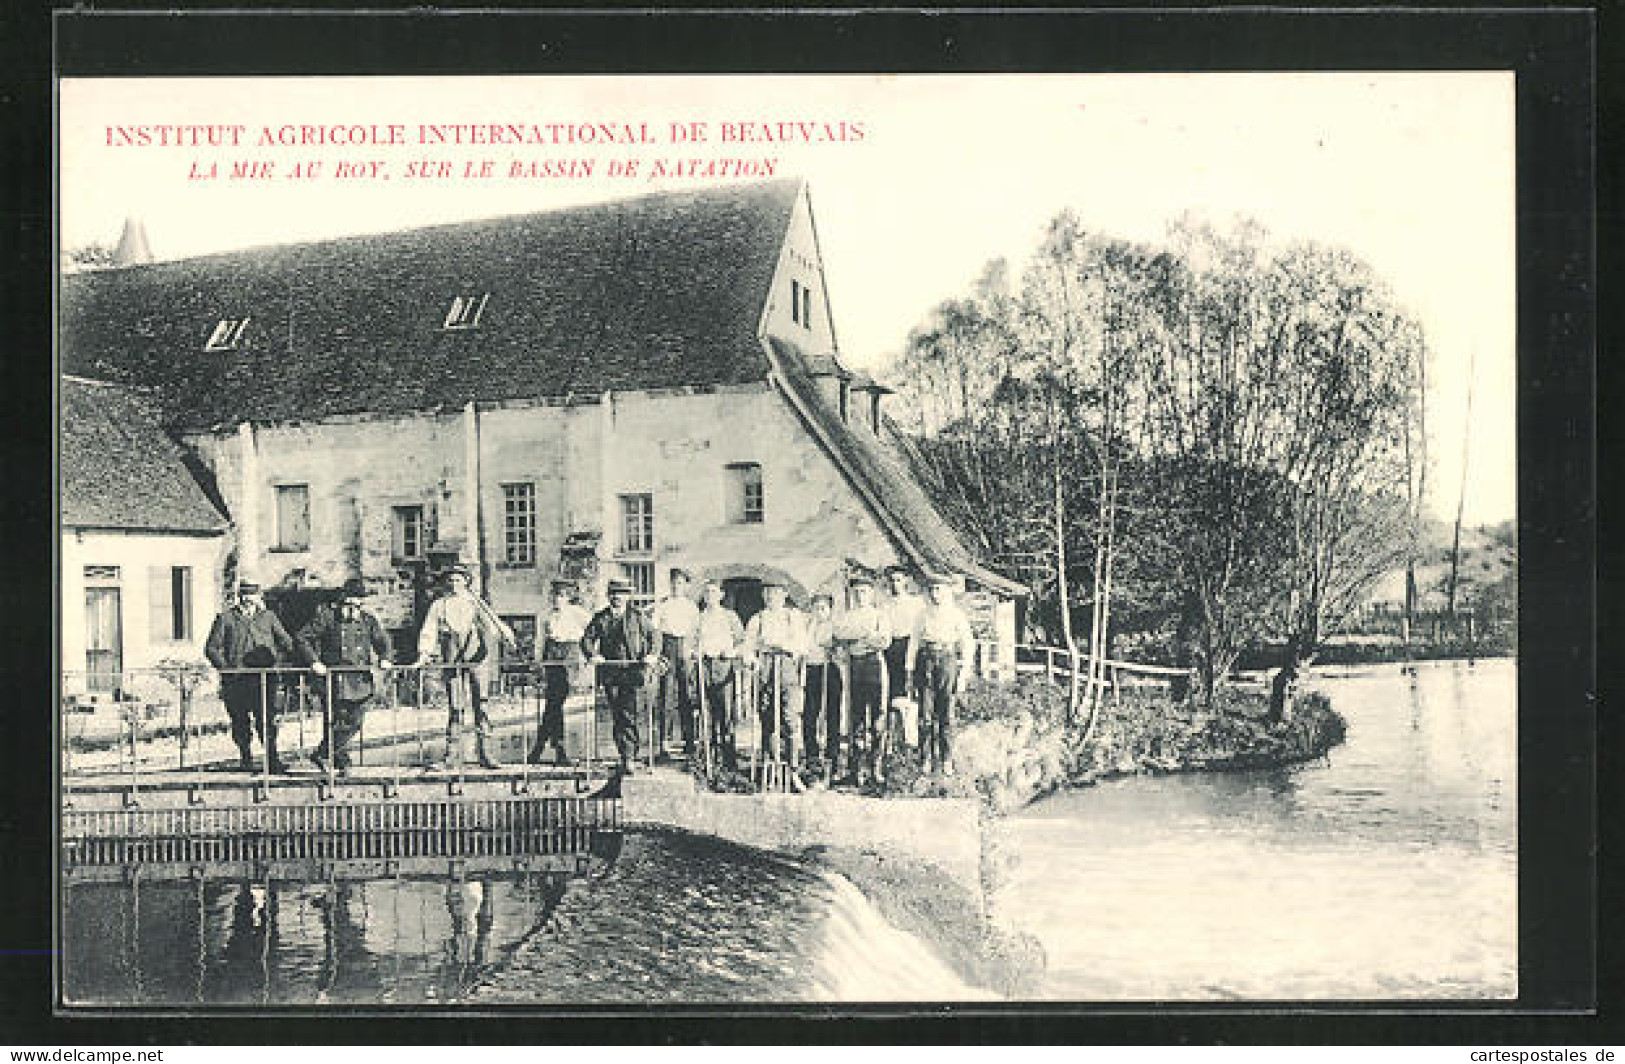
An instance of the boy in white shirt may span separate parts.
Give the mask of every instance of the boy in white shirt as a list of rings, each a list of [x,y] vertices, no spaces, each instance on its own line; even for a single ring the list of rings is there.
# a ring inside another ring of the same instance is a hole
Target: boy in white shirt
[[[912,675],[917,667],[921,718],[931,734],[922,743],[927,770],[939,769],[945,774],[952,774],[951,743],[955,700],[965,690],[974,661],[975,643],[968,616],[954,601],[955,578],[946,574],[934,574],[929,578],[931,603],[920,611],[907,650],[907,669]]]
[[[660,681],[657,705],[657,740],[662,747],[674,737],[673,732],[680,733],[685,755],[692,756],[694,740],[695,686],[694,640],[699,620],[699,610],[691,595],[691,575],[683,568],[672,568],[669,575],[671,594],[656,604],[651,619],[660,644],[660,652],[664,667]]]
[[[769,582],[764,585],[765,608],[752,617],[745,630],[745,656],[757,669],[758,701],[763,749],[770,752],[770,759],[784,758],[787,765],[796,767],[800,746],[802,698],[801,667],[806,651],[805,623],[800,613],[787,605],[787,590],[782,583]]]

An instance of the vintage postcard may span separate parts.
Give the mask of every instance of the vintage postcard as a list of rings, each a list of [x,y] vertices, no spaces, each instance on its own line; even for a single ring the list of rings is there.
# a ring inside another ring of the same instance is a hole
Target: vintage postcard
[[[70,1008],[965,1002],[1495,1002],[1519,997],[1514,76],[1486,71],[1405,73],[69,78],[59,81],[60,1002]]]

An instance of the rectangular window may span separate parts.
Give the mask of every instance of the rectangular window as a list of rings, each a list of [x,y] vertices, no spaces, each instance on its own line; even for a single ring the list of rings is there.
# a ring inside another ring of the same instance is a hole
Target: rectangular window
[[[792,293],[791,304],[792,318],[793,322],[800,323],[801,287],[799,281],[792,279]]]
[[[299,551],[308,550],[310,546],[310,502],[308,485],[300,484],[275,486],[276,549],[283,551]]]
[[[393,507],[392,556],[396,563],[418,560],[424,558],[424,508],[420,505]]]
[[[471,329],[478,327],[489,294],[471,295],[455,295],[441,328],[448,330]]]
[[[193,636],[193,574],[190,566],[151,566],[149,570],[149,639],[153,641],[189,641]]]
[[[223,351],[236,349],[241,343],[250,319],[245,317],[242,318],[226,318],[220,319],[206,342],[206,351]]]
[[[632,601],[638,604],[646,606],[654,602],[655,566],[651,561],[642,563],[622,563],[621,567],[624,579],[633,587]]]
[[[647,553],[652,551],[654,546],[652,496],[648,494],[630,494],[620,496],[622,508],[623,524],[622,551],[629,553]]]
[[[757,463],[735,463],[727,466],[729,485],[729,521],[734,524],[751,523],[760,523],[764,522],[765,504],[761,465]]]
[[[536,503],[534,482],[502,484],[504,523],[504,559],[506,564],[514,566],[534,566],[536,554]]]
[[[804,285],[801,290],[802,302],[801,318],[800,319],[803,327],[810,330],[812,313],[811,304],[811,294],[810,287]]]

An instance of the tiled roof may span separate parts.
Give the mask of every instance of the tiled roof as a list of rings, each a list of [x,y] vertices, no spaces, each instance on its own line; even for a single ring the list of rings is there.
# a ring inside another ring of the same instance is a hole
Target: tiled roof
[[[350,413],[397,413],[458,407],[469,401],[556,397],[613,390],[740,383],[767,378],[768,365],[755,334],[800,184],[789,180],[686,193],[669,193],[584,207],[313,243],[268,247],[63,278],[60,355],[64,372],[153,388],[172,427],[195,428]],[[455,296],[489,296],[476,329],[442,329]],[[249,317],[239,350],[204,351],[218,321]]]
[[[895,430],[884,420],[880,436],[870,430],[863,418],[854,415],[845,421],[807,370],[808,356],[796,345],[773,337],[768,341],[783,372],[780,377],[791,392],[796,406],[812,421],[815,434],[829,445],[835,459],[862,494],[881,512],[882,521],[904,552],[925,569],[960,573],[969,581],[1007,595],[1026,595],[1026,587],[983,567],[944,518],[917,481],[892,438]]]
[[[60,494],[62,524],[67,527],[178,532],[216,532],[225,529],[227,521],[213,505],[188,468],[178,445],[159,427],[152,406],[124,388],[66,376],[60,384]]]

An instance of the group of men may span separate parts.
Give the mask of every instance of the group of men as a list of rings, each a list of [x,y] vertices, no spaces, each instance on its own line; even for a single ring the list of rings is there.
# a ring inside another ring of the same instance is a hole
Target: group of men
[[[238,584],[234,602],[216,618],[205,645],[206,658],[221,672],[221,690],[243,770],[282,773],[287,768],[278,755],[274,708],[279,692],[286,688],[278,673],[288,666],[308,668],[318,681],[326,715],[325,734],[310,759],[319,766],[345,771],[350,767],[349,745],[360,731],[365,711],[379,696],[374,670],[392,670],[391,641],[379,620],[364,605],[369,593],[363,580],[346,580],[335,602],[319,607],[311,621],[292,637],[274,612],[267,608],[260,585],[246,580]],[[472,588],[467,567],[455,566],[445,574],[445,592],[430,605],[419,633],[416,666],[440,664],[449,706],[444,764],[461,764],[464,759],[465,719],[473,719],[476,758],[483,768],[500,768],[478,670],[499,641],[513,636]],[[260,733],[265,762],[257,765],[252,756],[253,733]]]
[[[706,581],[698,607],[690,596],[692,578],[683,568],[670,571],[671,595],[657,603],[650,619],[661,677],[655,740],[680,732],[684,750],[693,755],[697,741],[707,743],[706,754],[724,768],[738,768],[733,726],[739,686],[758,716],[761,749],[769,759],[798,771],[822,767],[855,783],[884,771],[878,756],[887,737],[900,738],[894,700],[916,696],[926,739],[922,751],[926,769],[952,772],[951,745],[954,704],[968,680],[976,649],[969,618],[954,601],[955,578],[931,575],[929,602],[915,591],[907,571],[890,570],[891,595],[878,602],[873,580],[864,574],[849,579],[850,599],[837,614],[831,594],[813,594],[805,612],[790,605],[786,584],[769,579],[763,586],[764,606],[745,625],[725,603],[722,584]],[[617,746],[624,764],[635,763],[638,743],[634,704],[629,697],[610,703],[618,721]],[[734,673],[745,669],[746,684],[736,685]],[[611,584],[611,610],[615,609],[615,584]]]
[[[535,670],[544,706],[530,762],[567,761],[563,706],[588,665],[609,709],[614,743],[623,772],[635,772],[640,750],[639,697],[651,678],[658,680],[654,743],[679,738],[687,755],[701,754],[707,767],[739,768],[733,724],[755,710],[766,760],[791,767],[792,785],[819,767],[858,783],[882,773],[880,750],[900,735],[898,706],[918,706],[925,769],[950,773],[954,704],[970,676],[976,646],[968,618],[954,600],[955,580],[947,575],[928,576],[929,599],[918,595],[906,570],[889,570],[890,596],[880,601],[873,580],[864,574],[849,579],[850,599],[838,613],[831,595],[815,594],[804,611],[791,606],[784,582],[765,581],[763,608],[743,624],[718,581],[706,581],[696,602],[692,575],[680,568],[670,570],[670,593],[647,614],[632,603],[632,587],[621,579],[608,581],[606,606],[592,615],[574,600],[575,584],[555,581],[549,611],[537,630]],[[361,580],[349,580],[336,600],[291,637],[252,582],[239,583],[237,601],[217,618],[206,645],[207,658],[222,672],[221,689],[244,770],[257,770],[250,751],[253,731],[260,731],[269,771],[282,772],[268,693],[276,681],[260,670],[290,663],[307,667],[326,687],[327,734],[311,758],[344,772],[366,708],[377,696],[373,669],[391,669],[389,637],[364,604],[368,591]],[[444,593],[430,605],[419,633],[415,666],[440,666],[448,704],[445,765],[464,763],[465,722],[472,719],[476,760],[483,768],[501,767],[481,689],[480,666],[512,633],[472,589],[469,571],[458,565],[446,572]]]

